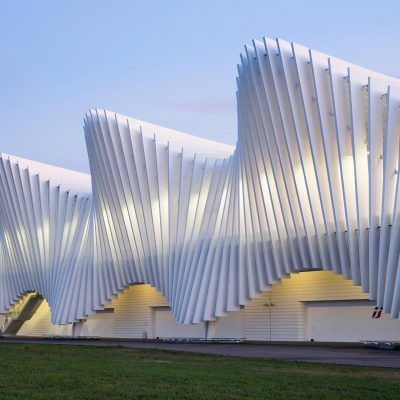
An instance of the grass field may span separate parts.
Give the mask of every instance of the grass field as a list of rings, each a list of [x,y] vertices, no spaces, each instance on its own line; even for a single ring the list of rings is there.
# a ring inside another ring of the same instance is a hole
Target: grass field
[[[228,357],[150,350],[139,350],[120,348],[107,348],[83,346],[15,344],[0,344],[0,399],[225,399],[400,399],[400,370],[364,367],[355,367]]]

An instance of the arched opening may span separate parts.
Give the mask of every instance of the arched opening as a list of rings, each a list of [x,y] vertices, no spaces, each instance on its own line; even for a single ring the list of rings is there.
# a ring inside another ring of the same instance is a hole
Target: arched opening
[[[50,316],[51,314],[50,308],[45,298],[39,293],[35,291],[27,291],[19,295],[14,303],[10,307],[7,313],[2,315],[0,327],[2,334],[6,336],[42,336],[67,335],[70,328],[66,325],[62,326],[52,325]]]

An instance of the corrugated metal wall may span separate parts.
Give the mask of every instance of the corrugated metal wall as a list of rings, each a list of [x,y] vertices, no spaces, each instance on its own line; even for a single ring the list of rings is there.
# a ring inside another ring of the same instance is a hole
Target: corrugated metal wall
[[[154,332],[153,321],[153,309],[150,307],[168,306],[164,297],[154,288],[149,285],[137,285],[132,286],[111,303],[115,310],[114,319],[114,337],[120,337],[151,338]]]
[[[283,279],[281,285],[274,285],[270,292],[264,292],[260,298],[254,300],[245,307],[245,315],[244,319],[245,329],[245,337],[250,340],[265,340],[288,341],[305,340],[307,323],[306,307],[303,302],[310,301],[341,300],[368,299],[368,294],[361,293],[360,287],[354,286],[351,280],[344,280],[341,275],[336,275],[329,271],[313,271],[294,274],[288,279]]]
[[[219,319],[213,331],[215,337],[244,337],[250,340],[263,340],[290,341],[307,340],[307,308],[305,302],[333,300],[356,300],[368,299],[368,295],[361,292],[360,288],[354,286],[350,280],[344,280],[341,275],[336,275],[329,271],[314,271],[295,274],[289,279],[283,279],[281,285],[274,285],[270,292],[264,292],[261,297],[253,301],[242,310]],[[106,307],[114,308],[114,312],[94,314],[90,316],[84,324],[81,332],[81,336],[119,337],[124,338],[152,338],[155,333],[154,307],[164,307],[168,305],[164,297],[154,288],[149,285],[135,285],[127,289]],[[52,335],[65,335],[71,333],[71,326],[58,327],[51,324],[50,319],[50,309],[44,301],[31,320],[27,321],[20,330],[19,335],[41,336]]]

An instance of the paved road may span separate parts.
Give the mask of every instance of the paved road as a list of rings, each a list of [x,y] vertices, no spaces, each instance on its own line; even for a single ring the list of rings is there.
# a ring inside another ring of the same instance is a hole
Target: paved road
[[[400,351],[382,350],[362,347],[358,345],[296,343],[251,344],[247,343],[236,344],[176,343],[150,342],[127,340],[81,340],[55,339],[1,338],[0,342],[48,344],[88,345],[95,346],[118,346],[130,348],[154,349],[201,353],[218,355],[231,356],[302,361],[322,363],[368,366],[400,368]]]

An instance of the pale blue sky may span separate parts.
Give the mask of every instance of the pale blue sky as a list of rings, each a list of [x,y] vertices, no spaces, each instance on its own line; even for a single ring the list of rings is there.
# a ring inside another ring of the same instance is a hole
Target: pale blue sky
[[[165,126],[232,144],[236,142],[236,119],[235,88],[236,66],[244,44],[253,38],[280,37],[390,75],[400,77],[400,1],[306,1],[217,1],[159,1],[97,0],[63,1],[22,0],[2,2],[0,10],[0,151],[77,170],[89,171],[82,127],[83,115],[89,107],[105,108]]]

